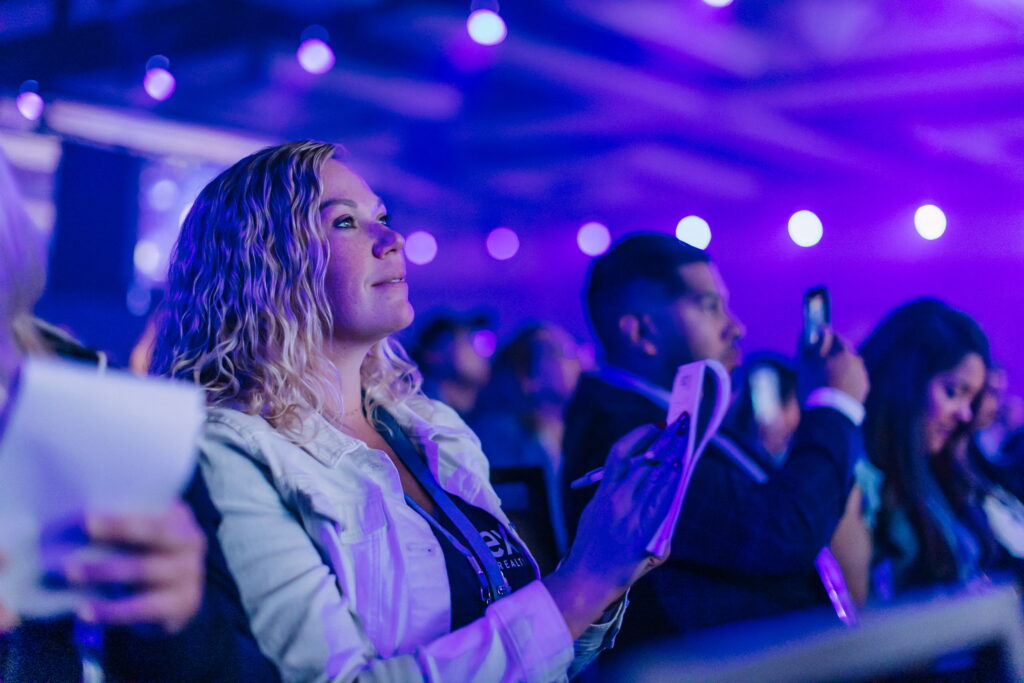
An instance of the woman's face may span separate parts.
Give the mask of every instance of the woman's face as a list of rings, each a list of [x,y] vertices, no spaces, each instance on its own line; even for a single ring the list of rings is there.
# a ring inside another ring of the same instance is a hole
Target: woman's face
[[[335,160],[328,160],[322,171],[323,193],[320,209],[320,218],[330,251],[326,280],[327,293],[334,320],[334,336],[336,340],[351,343],[373,343],[409,325],[413,318],[413,310],[409,302],[402,236],[391,229],[386,209],[362,178],[345,165]]]
[[[941,452],[953,434],[962,426],[970,423],[972,416],[972,404],[977,395],[984,387],[986,379],[986,369],[983,359],[979,354],[971,352],[964,356],[960,363],[950,370],[936,375],[929,380],[927,387],[927,399],[924,426],[925,445],[929,453],[933,455]]]

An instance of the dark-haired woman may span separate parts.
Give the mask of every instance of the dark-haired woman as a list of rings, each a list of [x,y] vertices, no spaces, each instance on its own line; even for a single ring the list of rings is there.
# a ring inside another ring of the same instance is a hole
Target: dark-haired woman
[[[939,584],[967,584],[1005,566],[1024,551],[1022,517],[1024,510],[1016,499],[984,478],[969,464],[962,442],[967,438],[980,392],[984,389],[990,349],[985,335],[973,318],[936,300],[918,300],[897,308],[882,321],[860,348],[873,384],[866,402],[865,441],[869,457],[882,473],[882,484],[861,481],[866,496],[877,490],[878,509],[866,505],[863,517],[873,529],[872,590],[883,599],[905,590]]]

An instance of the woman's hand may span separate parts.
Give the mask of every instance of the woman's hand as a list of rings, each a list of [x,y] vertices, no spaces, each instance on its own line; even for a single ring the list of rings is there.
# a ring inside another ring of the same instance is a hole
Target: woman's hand
[[[575,639],[637,580],[667,558],[651,556],[645,549],[665,517],[681,475],[681,458],[685,450],[686,434],[678,431],[678,422],[664,432],[652,426],[641,427],[629,433],[613,446],[605,465],[604,476],[595,495],[582,514],[576,538],[568,556],[555,572],[543,580],[560,608]],[[632,457],[654,442],[642,457]]]
[[[201,606],[204,576],[205,538],[187,506],[179,501],[163,514],[150,515],[136,514],[92,515],[86,521],[90,549],[96,546],[113,551],[101,554],[76,552],[64,562],[63,571],[70,585],[92,591],[112,586],[129,588],[127,596],[118,598],[90,598],[78,612],[83,620],[110,625],[145,624],[158,626],[167,634],[179,633],[198,611]]]

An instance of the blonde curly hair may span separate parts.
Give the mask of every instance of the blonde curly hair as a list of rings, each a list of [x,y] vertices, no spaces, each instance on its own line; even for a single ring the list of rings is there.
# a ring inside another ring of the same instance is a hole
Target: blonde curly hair
[[[170,264],[167,295],[160,314],[151,372],[190,380],[204,387],[209,405],[229,407],[265,417],[275,428],[295,436],[302,435],[304,419],[314,412],[338,419],[342,411],[339,373],[323,351],[332,334],[333,320],[324,286],[330,249],[318,215],[323,189],[321,173],[325,163],[339,154],[335,145],[304,140],[268,148],[239,161],[208,184],[199,195],[184,222]],[[375,405],[394,405],[418,393],[422,378],[399,344],[387,338],[375,343],[360,368],[365,411],[370,416]]]

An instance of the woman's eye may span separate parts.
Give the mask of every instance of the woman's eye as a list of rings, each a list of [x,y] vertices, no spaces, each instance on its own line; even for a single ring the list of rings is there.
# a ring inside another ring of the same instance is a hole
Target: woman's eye
[[[337,229],[349,229],[355,227],[355,219],[351,216],[344,216],[336,219],[333,223],[333,227]]]
[[[958,393],[955,387],[951,385],[945,385],[944,389],[946,394],[949,398],[956,398]]]
[[[379,223],[391,227],[391,218],[389,214],[384,214],[377,219]]]

